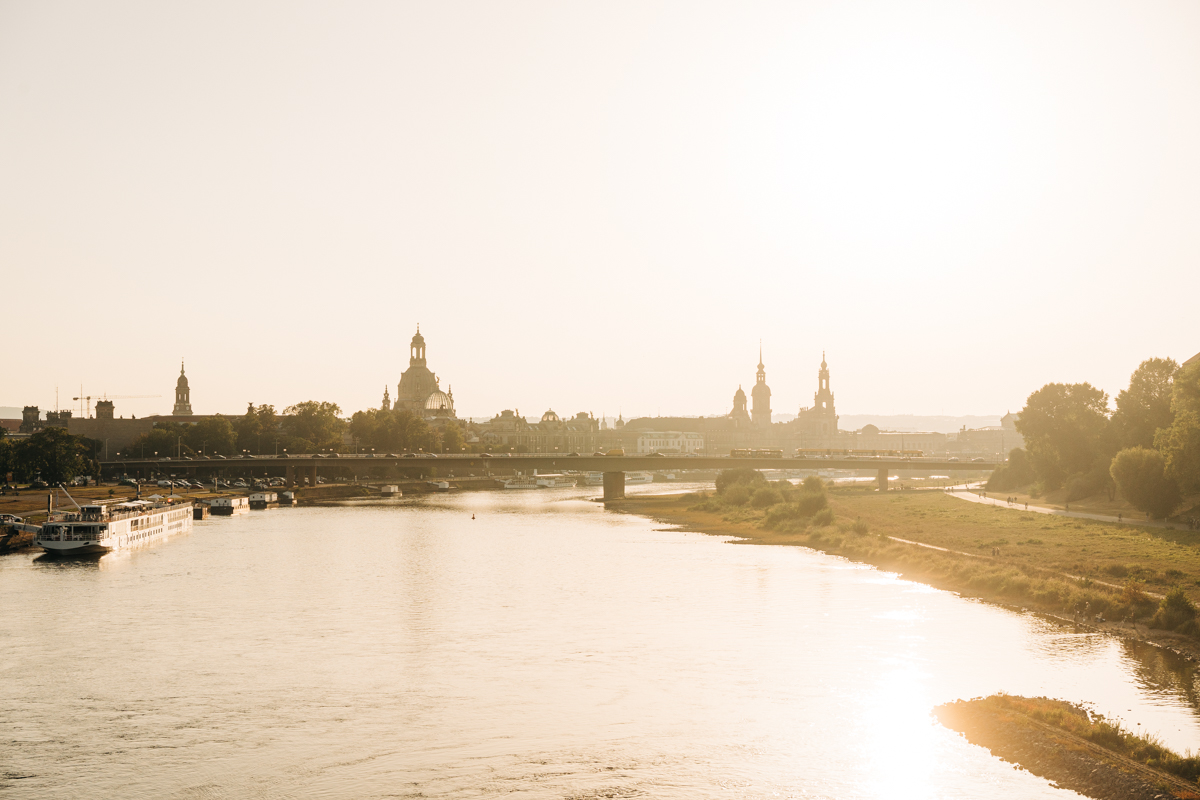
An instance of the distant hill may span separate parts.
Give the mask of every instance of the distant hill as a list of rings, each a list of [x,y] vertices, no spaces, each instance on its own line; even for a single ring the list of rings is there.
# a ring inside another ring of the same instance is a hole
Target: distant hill
[[[20,407],[0,407],[0,419],[21,419],[23,409]]]
[[[857,430],[868,424],[872,424],[883,430],[889,430],[903,432],[933,432],[950,433],[959,431],[964,426],[969,429],[1000,425],[1001,415],[935,416],[911,415],[880,415],[861,414],[857,415],[840,415],[838,425],[841,430]]]

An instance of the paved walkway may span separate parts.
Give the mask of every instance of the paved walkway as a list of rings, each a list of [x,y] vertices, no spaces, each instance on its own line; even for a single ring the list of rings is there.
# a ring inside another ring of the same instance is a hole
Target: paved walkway
[[[1099,514],[1069,511],[1061,509],[1015,503],[1010,505],[1001,498],[990,496],[980,497],[981,489],[973,489],[965,490],[948,490],[946,494],[967,501],[1021,511],[1120,524],[1154,527],[1175,530],[1189,530],[1185,524],[1150,520],[1144,518],[1125,516],[1121,517]]]

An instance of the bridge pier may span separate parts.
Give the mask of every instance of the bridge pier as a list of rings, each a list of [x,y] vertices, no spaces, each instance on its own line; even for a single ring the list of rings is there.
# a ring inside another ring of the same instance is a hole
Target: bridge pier
[[[604,501],[616,500],[625,498],[625,474],[622,470],[621,472],[603,472],[603,497]]]
[[[888,469],[884,468],[877,471],[877,482],[879,491],[886,492],[888,489],[888,479],[889,473]]]
[[[296,482],[295,467],[289,464],[285,469],[285,483],[288,488],[293,488]]]

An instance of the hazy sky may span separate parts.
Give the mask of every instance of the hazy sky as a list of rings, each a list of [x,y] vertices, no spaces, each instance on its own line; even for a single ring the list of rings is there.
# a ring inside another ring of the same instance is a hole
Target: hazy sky
[[[196,413],[241,413],[246,404],[333,400],[349,411],[377,405],[386,383],[395,391],[417,322],[427,338],[431,368],[453,388],[460,415],[591,411],[613,415],[724,413],[738,384],[751,387],[761,338],[776,411],[811,404],[822,350],[827,351],[839,410],[846,413],[1004,413],[1045,382],[1088,380],[1114,394],[1144,357],[1188,358],[1200,349],[1200,3],[1190,2],[707,2],[273,3],[0,2],[0,295],[6,324],[0,356],[0,405],[54,405],[55,394],[163,394],[162,400],[117,402],[118,414],[168,412],[180,358],[186,358]]]

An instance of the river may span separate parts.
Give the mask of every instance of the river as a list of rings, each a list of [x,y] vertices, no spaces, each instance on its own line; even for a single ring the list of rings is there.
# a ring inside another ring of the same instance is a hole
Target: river
[[[1077,796],[1005,764],[934,723],[928,711],[939,702],[1003,691],[1087,701],[1180,749],[1200,745],[1193,667],[1156,649],[1061,627],[1029,614],[972,601],[802,548],[737,545],[610,511],[591,501],[598,489],[462,493],[393,501],[273,510],[197,523],[192,532],[132,552],[87,562],[51,561],[30,552],[0,558],[0,798],[604,798],[1059,798]]]

